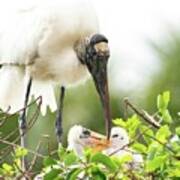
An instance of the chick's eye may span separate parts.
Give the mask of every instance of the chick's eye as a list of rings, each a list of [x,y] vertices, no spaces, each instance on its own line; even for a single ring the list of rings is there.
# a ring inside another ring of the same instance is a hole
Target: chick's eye
[[[112,138],[117,138],[118,136],[118,134],[114,134],[113,136],[112,134]]]
[[[83,130],[83,134],[86,135],[90,135],[90,131],[86,130]]]
[[[120,137],[121,140],[125,139],[123,138],[125,137]]]

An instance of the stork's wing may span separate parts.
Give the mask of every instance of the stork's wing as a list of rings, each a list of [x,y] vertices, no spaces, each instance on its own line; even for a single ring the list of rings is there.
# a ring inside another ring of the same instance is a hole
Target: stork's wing
[[[42,46],[46,46],[45,50],[48,50],[49,42],[55,41],[59,40],[59,45],[63,47],[60,38],[56,36],[63,36],[67,31],[70,33],[77,29],[78,35],[82,32],[78,28],[74,28],[74,24],[83,29],[83,27],[88,27],[87,32],[89,29],[89,23],[94,29],[94,20],[92,17],[94,12],[92,11],[91,6],[87,0],[39,0],[27,1],[9,0],[9,5],[0,7],[0,64],[16,63],[17,64],[27,64],[31,63],[39,52]],[[0,71],[0,105],[5,111],[10,105],[13,112],[23,107],[24,93],[27,83],[27,71],[22,71],[20,67],[3,67]],[[52,85],[48,82],[39,82],[34,79],[33,87],[31,93],[36,97],[41,95],[43,99],[43,112],[45,112],[46,106],[49,105],[55,111],[56,105]],[[55,35],[49,37],[50,32]]]
[[[38,46],[44,35],[49,22],[43,14],[41,8],[36,4],[29,4],[29,6],[21,6],[13,8],[11,7],[5,6],[6,10],[0,12],[0,18],[1,22],[0,33],[0,64],[7,63],[27,64],[34,57],[38,50]],[[7,110],[10,106],[10,114],[15,112],[23,107],[24,103],[25,92],[27,84],[27,75],[24,69],[20,67],[3,66],[0,71],[0,109]],[[33,81],[33,87],[31,93],[36,97],[41,95],[43,99],[42,109],[44,114],[48,104],[54,111],[56,106],[52,85],[50,84]]]
[[[37,6],[30,6],[28,10],[26,7],[26,10],[20,8],[14,9],[8,13],[8,9],[4,14],[0,13],[1,17],[0,19],[4,19],[1,22],[0,39],[1,37],[0,46],[0,62],[3,63],[15,63],[24,64],[32,58],[36,52],[44,30],[47,25],[48,27],[48,22],[45,24],[40,11],[39,11]]]
[[[9,62],[24,63],[31,60],[36,54],[39,47],[44,40],[48,39],[48,32],[52,31],[62,37],[67,31],[70,33],[75,30],[78,29],[80,34],[83,32],[83,26],[90,28],[91,23],[94,29],[94,21],[95,21],[93,9],[89,0],[31,0],[32,1],[16,0],[12,1],[8,0],[3,7],[4,2],[0,8],[0,62]],[[53,39],[57,39],[57,35],[54,35]],[[81,31],[79,28],[81,26]],[[77,28],[76,25],[79,27]]]

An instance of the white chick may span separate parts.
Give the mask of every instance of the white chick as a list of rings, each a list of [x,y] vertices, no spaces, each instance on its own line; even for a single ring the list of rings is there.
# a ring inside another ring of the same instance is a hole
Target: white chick
[[[82,156],[83,155],[83,151],[85,147],[95,147],[98,142],[100,141],[98,135],[98,133],[94,133],[91,131],[79,125],[75,125],[69,130],[68,137],[68,150],[74,150],[75,152],[78,156]]]
[[[128,164],[128,167],[131,168],[136,169],[143,163],[143,159],[142,155],[139,154],[134,151],[128,147],[130,140],[129,142],[129,137],[127,131],[125,129],[118,127],[113,127],[111,131],[110,142],[111,142],[111,146],[104,151],[106,154],[121,157],[125,155],[131,155],[132,157],[132,162]]]

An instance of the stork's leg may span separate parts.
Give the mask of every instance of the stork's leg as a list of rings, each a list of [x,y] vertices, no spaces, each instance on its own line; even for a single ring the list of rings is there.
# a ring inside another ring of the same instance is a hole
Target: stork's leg
[[[62,120],[63,106],[64,99],[65,93],[65,87],[62,86],[60,90],[59,99],[57,113],[55,125],[57,138],[59,144],[61,141],[61,136],[63,132],[62,124]]]
[[[32,78],[30,78],[28,82],[28,83],[25,96],[24,107],[23,111],[20,113],[19,122],[20,139],[20,143],[21,147],[25,148],[26,146],[26,140],[25,142],[27,128],[26,115],[26,110],[27,112],[26,108],[28,103],[30,92],[31,87],[32,83]],[[25,157],[22,157],[22,170],[25,171],[27,170],[27,163]]]

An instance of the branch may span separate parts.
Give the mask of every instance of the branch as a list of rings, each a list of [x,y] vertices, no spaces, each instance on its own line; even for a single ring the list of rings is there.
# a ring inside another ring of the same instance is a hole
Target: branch
[[[6,144],[15,148],[20,147],[20,146],[14,143],[12,143],[8,141],[1,139],[0,138],[0,143]],[[46,157],[32,150],[29,150],[28,148],[28,152],[42,158],[44,158]]]
[[[150,115],[145,111],[144,110],[140,110],[133,105],[126,97],[124,100],[124,101],[127,106],[128,107],[129,107],[138,115],[142,118],[148,123],[154,127],[158,129],[160,128],[160,124]]]
[[[29,172],[32,171],[33,168],[37,160],[37,156],[38,158],[37,154],[36,154],[35,154],[30,164],[30,166],[28,170]],[[36,153],[38,153],[39,150],[42,143],[42,141],[40,141],[37,146],[36,149]]]

